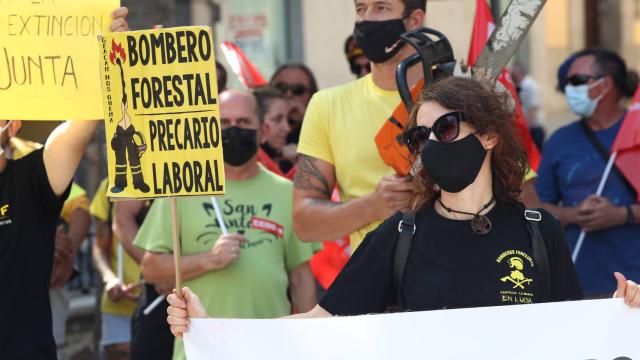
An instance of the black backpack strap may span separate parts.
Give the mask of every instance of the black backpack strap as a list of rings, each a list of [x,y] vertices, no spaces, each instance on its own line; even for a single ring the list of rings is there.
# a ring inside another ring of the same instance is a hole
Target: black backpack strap
[[[586,124],[585,120],[581,120],[580,124],[583,131],[586,136],[603,160],[605,164],[608,163],[610,154],[608,150],[604,146],[598,139],[592,129]],[[634,198],[637,197],[637,192],[627,179],[621,172],[614,162],[612,169],[613,173],[622,181],[623,185],[626,189]]]
[[[534,259],[539,268],[539,274],[542,282],[540,299],[543,301],[549,301],[551,296],[551,287],[550,266],[548,253],[545,241],[542,233],[540,229],[539,223],[542,219],[542,214],[539,210],[533,209],[525,209],[524,216],[527,221],[527,227],[529,231],[532,242],[533,254]]]
[[[414,211],[402,212],[403,218],[398,225],[398,231],[399,233],[394,256],[394,273],[393,275],[394,287],[397,293],[397,300],[399,306],[400,299],[401,285],[406,265],[410,250],[413,237],[416,231],[415,216]]]

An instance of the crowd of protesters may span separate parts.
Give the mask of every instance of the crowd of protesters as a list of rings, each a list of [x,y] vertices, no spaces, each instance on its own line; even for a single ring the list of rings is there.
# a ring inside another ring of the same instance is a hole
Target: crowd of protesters
[[[415,52],[397,40],[402,33],[420,28],[425,20],[426,0],[392,0],[383,2],[357,0],[354,33],[344,42],[344,64],[357,79],[340,86],[320,90],[311,69],[300,63],[285,63],[273,73],[267,86],[249,90],[231,89],[224,65],[216,63],[226,180],[225,196],[178,199],[177,208],[184,225],[180,229],[184,299],[172,294],[175,278],[169,200],[110,202],[107,196],[108,179],[103,179],[92,200],[72,179],[85,147],[98,122],[68,122],[54,131],[44,146],[18,138],[21,121],[0,119],[0,277],[9,296],[3,296],[0,318],[3,324],[0,357],[35,359],[62,358],[68,301],[64,285],[73,277],[75,253],[88,235],[92,216],[96,235],[91,256],[104,286],[100,304],[100,352],[105,359],[185,359],[180,336],[187,328],[186,317],[273,318],[299,313],[298,317],[359,314],[384,311],[396,301],[404,311],[517,303],[498,296],[501,284],[490,285],[478,269],[462,268],[467,273],[477,272],[478,297],[453,301],[437,294],[451,287],[442,279],[461,274],[436,275],[445,271],[434,258],[454,256],[499,256],[501,229],[509,229],[514,245],[526,253],[532,244],[521,209],[534,208],[544,219],[541,226],[548,247],[552,247],[550,292],[531,295],[530,302],[613,297],[624,297],[627,304],[640,308],[640,206],[637,191],[615,166],[601,194],[596,194],[611,148],[627,112],[628,99],[637,91],[637,80],[618,53],[601,49],[587,49],[574,54],[558,68],[558,86],[574,116],[546,139],[539,87],[523,65],[515,64],[510,68],[533,140],[543,155],[537,172],[525,164],[524,148],[514,140],[512,127],[498,121],[511,115],[496,93],[474,80],[449,79],[424,91],[411,114],[412,129],[404,134],[413,156],[425,169],[412,176],[400,176],[382,160],[373,138],[401,102],[395,77],[396,66]],[[408,261],[407,271],[424,275],[409,278],[413,286],[397,299],[389,294],[394,291],[391,260],[401,213],[415,206],[419,236],[437,239],[441,247],[412,249],[424,262]],[[354,255],[324,296],[320,296],[328,286],[312,267],[312,258],[328,250],[327,241],[348,239],[339,256]],[[128,31],[126,7],[113,12],[112,31]],[[574,265],[569,257],[583,231],[587,238]],[[464,240],[483,236],[495,245],[485,246],[487,240],[461,252]],[[278,226],[275,232],[252,222],[257,217]],[[411,69],[408,79],[411,86],[419,81],[423,73]],[[474,228],[477,219],[490,219],[488,231]],[[216,206],[221,209],[223,224],[215,217]],[[451,157],[452,151],[467,155],[463,159]],[[435,292],[415,291],[418,285]]]

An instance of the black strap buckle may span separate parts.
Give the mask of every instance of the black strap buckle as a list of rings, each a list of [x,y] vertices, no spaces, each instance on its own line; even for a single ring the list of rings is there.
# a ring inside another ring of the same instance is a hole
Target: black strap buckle
[[[540,222],[542,218],[542,216],[540,212],[539,211],[531,210],[525,210],[524,215],[525,218],[530,221]]]
[[[405,227],[404,220],[401,220],[398,225],[398,232],[401,233],[407,234],[414,235],[416,231],[416,225],[414,224],[408,224]]]

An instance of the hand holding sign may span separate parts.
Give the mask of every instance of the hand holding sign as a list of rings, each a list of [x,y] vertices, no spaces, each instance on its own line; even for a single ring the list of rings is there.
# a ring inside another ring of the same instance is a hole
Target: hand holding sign
[[[128,9],[125,7],[120,7],[112,12],[111,17],[112,17],[112,21],[109,29],[113,32],[120,32],[129,30],[128,23],[126,17],[128,14]]]
[[[628,305],[633,308],[640,308],[640,286],[631,280],[627,280],[623,274],[616,272],[614,275],[617,281],[617,289],[614,294],[614,298],[624,298],[624,302]]]
[[[204,318],[208,316],[198,296],[187,287],[183,287],[182,290],[183,300],[174,293],[169,295],[167,299],[170,305],[167,310],[168,316],[167,320],[170,326],[171,331],[174,336],[181,338],[183,333],[188,331],[189,318]]]

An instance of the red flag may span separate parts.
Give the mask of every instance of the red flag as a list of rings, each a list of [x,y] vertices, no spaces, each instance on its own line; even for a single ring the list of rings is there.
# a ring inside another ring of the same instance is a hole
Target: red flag
[[[633,99],[630,107],[619,130],[610,152],[618,152],[615,163],[625,177],[634,188],[638,194],[637,201],[640,201],[640,89],[638,89]]]
[[[266,81],[259,71],[251,62],[237,45],[229,41],[225,41],[221,43],[221,48],[224,55],[233,72],[237,75],[241,83],[248,88],[253,88],[263,86],[267,84]]]
[[[473,26],[471,42],[468,57],[468,62],[471,67],[476,62],[487,42],[495,26],[492,14],[486,0],[476,0],[476,13]],[[520,133],[521,141],[527,153],[530,166],[536,171],[540,162],[540,154],[530,135],[529,131],[514,84],[507,69],[505,68],[498,79],[510,92],[516,103],[516,108],[515,121]]]

